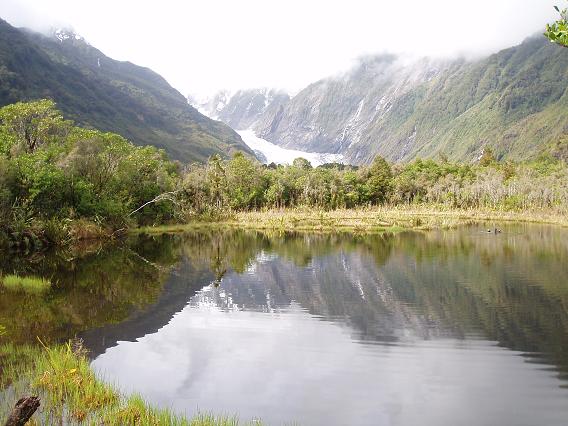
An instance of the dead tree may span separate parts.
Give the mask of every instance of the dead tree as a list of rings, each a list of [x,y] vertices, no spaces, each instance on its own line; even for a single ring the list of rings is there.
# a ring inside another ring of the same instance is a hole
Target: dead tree
[[[32,396],[19,399],[11,413],[5,425],[6,426],[24,426],[29,420],[35,412],[40,406],[40,399],[36,396]]]

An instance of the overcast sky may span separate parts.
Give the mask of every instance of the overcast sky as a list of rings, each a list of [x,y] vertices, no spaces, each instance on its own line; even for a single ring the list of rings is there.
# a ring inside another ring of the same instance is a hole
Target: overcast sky
[[[407,0],[403,1],[327,0],[203,0],[199,1],[165,0],[155,1],[133,0],[0,0],[0,16],[12,24],[42,30],[55,26],[69,26],[110,57],[149,67],[161,74],[182,93],[204,95],[223,88],[276,87],[295,91],[320,78],[347,69],[356,58],[366,54],[386,52],[404,52],[421,55],[483,55],[521,42],[526,36],[543,31],[544,24],[555,17],[554,4],[562,5],[565,0]]]

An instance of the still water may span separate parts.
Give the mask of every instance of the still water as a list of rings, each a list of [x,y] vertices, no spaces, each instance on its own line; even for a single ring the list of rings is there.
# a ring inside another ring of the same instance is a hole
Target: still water
[[[34,332],[58,340],[78,333],[90,348],[95,369],[127,392],[137,392],[153,403],[190,415],[203,411],[238,415],[241,420],[262,419],[266,424],[347,425],[568,425],[568,230],[553,226],[504,226],[501,234],[488,234],[482,225],[447,231],[375,236],[296,234],[266,234],[250,232],[213,232],[157,237],[142,236],[124,246],[57,261],[53,259],[3,264],[1,268],[47,274],[58,284],[42,301],[26,302],[50,321],[29,321]],[[5,323],[16,314],[4,294],[0,303],[0,322]],[[12,339],[25,341],[28,332],[18,333],[15,318]]]

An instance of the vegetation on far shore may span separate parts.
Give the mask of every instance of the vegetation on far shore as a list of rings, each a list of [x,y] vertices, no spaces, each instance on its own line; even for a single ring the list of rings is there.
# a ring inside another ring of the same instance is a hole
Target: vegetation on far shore
[[[49,348],[39,346],[4,344],[0,345],[0,366],[2,373],[0,384],[6,386],[0,407],[0,419],[7,418],[18,398],[22,395],[37,394],[40,398],[42,405],[29,424],[92,424],[119,425],[179,425],[202,426],[235,426],[241,423],[234,417],[200,414],[190,419],[173,414],[170,410],[151,407],[138,395],[124,396],[114,386],[104,383],[92,369],[80,342],[75,341]],[[252,422],[251,425],[260,425],[260,422]]]
[[[551,224],[561,226],[568,226],[568,216],[552,211],[542,211],[526,212],[483,209],[464,209],[448,208],[442,205],[427,205],[399,206],[395,205],[353,209],[339,209],[330,211],[302,208],[238,212],[218,217],[216,221],[198,219],[186,224],[176,224],[140,227],[131,231],[137,234],[142,233],[153,234],[181,232],[190,230],[218,228],[235,228],[257,230],[334,232],[361,232],[365,233],[386,232],[394,232],[406,230],[427,230],[437,228],[450,228],[461,225],[484,222],[502,223],[507,222],[517,222]]]
[[[367,166],[350,166],[336,163],[313,167],[306,159],[298,158],[289,166],[265,165],[240,153],[228,160],[213,155],[206,164],[183,165],[169,160],[164,153],[153,147],[136,147],[119,135],[80,128],[65,120],[52,101],[44,100],[7,106],[0,109],[0,245],[19,250],[36,250],[51,245],[63,245],[85,239],[109,239],[140,226],[178,225],[199,222],[224,222],[248,226],[247,221],[260,228],[275,228],[279,221],[290,221],[286,227],[312,229],[338,226],[347,229],[409,227],[407,210],[418,212],[440,206],[441,211],[456,211],[452,216],[485,217],[489,211],[494,216],[516,218],[568,215],[568,138],[564,137],[544,149],[539,158],[521,163],[501,161],[487,148],[481,158],[471,163],[453,163],[442,155],[438,160],[419,160],[406,164],[390,164],[379,156]],[[411,227],[446,226],[443,213],[434,220],[429,214],[417,214],[410,222]],[[350,209],[366,211],[385,210],[385,214],[360,220]],[[314,211],[306,217],[295,213],[275,214],[271,212],[282,209]]]

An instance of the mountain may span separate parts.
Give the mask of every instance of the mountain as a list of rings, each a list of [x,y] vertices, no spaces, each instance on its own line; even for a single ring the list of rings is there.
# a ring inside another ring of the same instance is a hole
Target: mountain
[[[222,111],[230,100],[232,93],[228,90],[222,90],[209,97],[197,97],[191,94],[187,96],[188,103],[197,109],[202,113],[207,116],[213,119],[217,118],[220,111]]]
[[[139,145],[153,145],[164,150],[173,158],[184,162],[205,160],[211,155],[217,153],[228,157],[235,149],[252,154],[239,135],[225,124],[209,119],[188,104],[184,96],[170,86],[164,78],[151,70],[131,63],[113,60],[86,42],[82,37],[65,30],[59,30],[48,36],[22,29],[15,28],[0,19],[0,105],[40,98],[52,98],[66,117],[80,125],[118,133]]]
[[[290,96],[286,93],[277,89],[264,88],[260,89],[254,89],[240,90],[233,94],[228,91],[220,91],[212,97],[201,102],[190,102],[209,117],[220,120],[236,130],[247,130],[265,115],[270,115],[273,111],[277,111],[281,105],[285,104],[290,100]]]
[[[479,60],[469,61],[463,59],[441,60],[427,58],[413,59],[392,55],[382,55],[363,58],[356,67],[346,74],[321,80],[310,85],[289,100],[267,109],[251,125],[258,136],[283,147],[315,152],[341,153],[351,163],[369,163],[377,153],[393,161],[405,161],[444,154],[450,159],[469,161],[477,159],[486,147],[491,147],[499,158],[518,160],[538,155],[544,148],[568,133],[568,51],[539,36],[527,39],[521,44]],[[238,120],[240,112],[236,115],[226,105],[217,115],[228,124]]]

